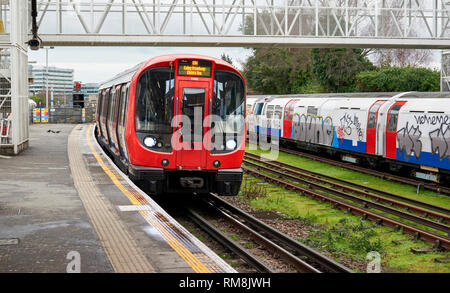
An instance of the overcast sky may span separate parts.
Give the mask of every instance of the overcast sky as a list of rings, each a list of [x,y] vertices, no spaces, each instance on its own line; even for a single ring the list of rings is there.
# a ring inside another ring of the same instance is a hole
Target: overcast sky
[[[242,64],[251,53],[251,49],[238,48],[194,47],[57,47],[49,50],[49,66],[51,66],[74,69],[74,80],[84,82],[82,83],[95,82],[100,83],[107,80],[120,72],[130,68],[139,63],[155,56],[176,53],[200,54],[219,58],[224,53],[231,57],[233,64],[240,70]],[[29,51],[29,61],[36,61],[38,65],[46,65],[46,49],[41,49],[38,51]]]
[[[92,82],[99,83],[105,81],[124,70],[128,69],[141,62],[149,59],[155,56],[174,53],[185,53],[206,55],[218,58],[224,53],[231,57],[236,68],[242,70],[242,64],[252,53],[252,49],[238,48],[202,47],[56,47],[53,49],[49,50],[49,66],[74,69],[74,81],[80,81],[84,83],[88,83]],[[29,51],[29,61],[36,61],[38,65],[46,65],[46,59],[45,48],[38,51]],[[433,55],[433,61],[429,64],[429,68],[440,69],[440,50],[434,50]]]

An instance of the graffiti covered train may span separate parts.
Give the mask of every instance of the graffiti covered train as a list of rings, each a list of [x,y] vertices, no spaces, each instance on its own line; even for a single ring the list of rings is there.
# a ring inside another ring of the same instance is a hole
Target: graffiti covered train
[[[450,178],[450,95],[442,93],[423,93],[411,92],[407,93],[322,94],[278,96],[249,96],[247,101],[249,133],[265,137],[278,137],[282,143],[293,145],[297,147],[316,151],[325,150],[332,154],[338,154],[344,160],[373,167],[388,168],[393,171],[398,171],[424,179],[443,182]]]

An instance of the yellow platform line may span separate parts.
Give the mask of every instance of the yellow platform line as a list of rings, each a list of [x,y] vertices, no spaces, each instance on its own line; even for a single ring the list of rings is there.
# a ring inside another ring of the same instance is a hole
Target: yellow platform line
[[[68,155],[70,163],[71,173],[76,189],[94,228],[98,236],[100,242],[115,272],[124,273],[145,273],[154,272],[153,268],[137,245],[120,220],[112,205],[106,200],[102,198],[102,194],[93,179],[85,165],[79,146],[79,136],[75,127],[68,139]]]
[[[159,231],[161,235],[164,239],[191,267],[195,272],[200,273],[211,273],[212,271],[207,267],[192,253],[168,231],[160,224],[152,214],[147,211],[139,211],[139,212],[149,224]],[[92,127],[92,123],[86,132],[86,136],[88,144],[94,156],[101,167],[108,176],[117,187],[124,193],[133,205],[141,205],[141,202],[125,187],[122,184],[117,177],[103,161],[101,157],[96,151],[92,143],[90,134]]]

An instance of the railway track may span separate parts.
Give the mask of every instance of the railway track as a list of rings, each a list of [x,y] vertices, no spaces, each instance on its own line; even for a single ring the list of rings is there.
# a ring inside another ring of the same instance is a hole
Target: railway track
[[[443,194],[450,195],[450,188],[433,183],[430,183],[409,178],[395,175],[366,168],[348,163],[333,160],[307,153],[280,147],[279,150],[283,152],[300,156],[313,160],[333,165],[355,171],[367,174],[392,181],[403,183],[418,187],[421,186],[426,189],[439,193]]]
[[[257,242],[267,247],[269,251],[273,252],[282,258],[288,263],[295,267],[298,272],[307,273],[319,273],[323,272],[344,273],[353,272],[346,267],[278,231],[261,221],[212,194],[204,195],[202,199],[204,205],[226,220],[235,227],[249,235]],[[191,209],[187,209],[189,217],[207,233],[241,257],[248,263],[253,266],[260,272],[274,272],[271,268],[266,265],[260,260],[249,253],[214,227],[197,213]]]
[[[446,249],[450,249],[450,239],[444,236],[431,232],[422,229],[373,211],[377,210],[389,215],[393,215],[401,219],[429,227],[449,235],[450,228],[447,224],[450,222],[449,211],[442,208],[438,214],[435,210],[440,208],[433,205],[434,210],[426,210],[421,207],[417,207],[411,204],[373,194],[353,187],[345,186],[326,179],[305,174],[294,168],[296,167],[289,168],[284,164],[279,165],[278,162],[270,162],[258,160],[255,156],[246,154],[243,167],[244,171],[252,175],[285,187],[312,198],[330,202],[333,206],[383,225],[389,226],[397,229],[402,228],[404,232],[433,243]]]

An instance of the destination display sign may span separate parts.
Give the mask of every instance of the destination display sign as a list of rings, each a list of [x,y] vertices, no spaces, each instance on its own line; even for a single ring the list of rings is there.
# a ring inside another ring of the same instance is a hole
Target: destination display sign
[[[209,77],[211,76],[212,66],[212,62],[210,61],[201,60],[185,59],[180,59],[178,65],[178,75],[185,76]]]

